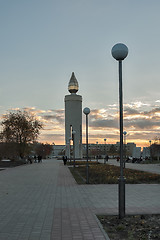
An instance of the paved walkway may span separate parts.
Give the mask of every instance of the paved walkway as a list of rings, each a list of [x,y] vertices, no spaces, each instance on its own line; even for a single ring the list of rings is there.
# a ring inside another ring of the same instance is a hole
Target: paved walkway
[[[61,161],[53,160],[48,160],[41,163],[27,165],[5,170],[0,172],[0,239],[3,240],[65,240],[97,240],[108,239],[96,218],[94,214],[118,214],[118,186],[114,184],[108,185],[77,185],[72,177],[68,168],[63,165]],[[132,185],[128,184],[126,187],[126,213],[160,213],[160,184],[155,184],[148,185],[144,184]]]
[[[125,167],[127,168],[140,170],[142,171],[146,171],[148,172],[160,174],[160,164],[148,164],[142,163],[144,164],[138,163],[125,163]],[[120,166],[120,162],[116,162],[118,161],[114,159],[115,160],[110,159],[108,162],[108,164],[119,166]],[[104,160],[98,160],[103,163],[104,163]]]

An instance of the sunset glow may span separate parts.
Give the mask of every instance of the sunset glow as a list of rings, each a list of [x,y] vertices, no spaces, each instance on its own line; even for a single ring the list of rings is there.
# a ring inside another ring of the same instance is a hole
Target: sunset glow
[[[127,142],[134,142],[137,146],[144,147],[149,146],[149,140],[153,141],[156,137],[160,137],[160,105],[158,108],[157,103],[160,104],[160,103],[156,101],[156,104],[146,110],[146,104],[139,103],[139,104],[131,104],[130,107],[126,106],[124,108],[124,129],[127,133]],[[104,144],[104,140],[106,137],[106,144],[113,144],[119,141],[119,121],[117,109],[116,104],[111,105],[113,106],[109,106],[105,109],[93,109],[89,115],[89,143],[97,143]],[[28,111],[36,116],[44,125],[38,140],[45,143],[47,142],[52,144],[54,142],[55,144],[62,145],[65,143],[64,114],[64,109],[55,110],[49,109],[50,110],[37,109],[34,107],[27,107],[23,110]],[[83,141],[85,144],[85,118],[83,115]],[[13,111],[18,110],[17,108],[15,109],[10,109]],[[135,110],[135,105],[137,106]]]

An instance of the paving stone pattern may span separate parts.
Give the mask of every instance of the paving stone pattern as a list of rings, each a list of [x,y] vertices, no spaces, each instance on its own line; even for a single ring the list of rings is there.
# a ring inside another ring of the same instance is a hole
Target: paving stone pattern
[[[118,186],[114,184],[108,185],[77,185],[70,172],[67,166],[64,166],[61,161],[53,160],[46,160],[41,163],[37,163],[0,171],[0,240],[73,240],[88,240],[93,239],[98,240],[107,239],[107,236],[102,229],[95,215],[96,214],[118,214]],[[144,184],[130,185],[126,185],[126,213],[160,213],[160,184],[155,184],[148,185]]]

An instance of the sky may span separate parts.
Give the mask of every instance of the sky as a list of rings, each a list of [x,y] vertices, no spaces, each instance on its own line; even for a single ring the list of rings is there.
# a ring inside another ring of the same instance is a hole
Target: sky
[[[13,111],[17,109],[29,111],[45,124],[38,141],[59,144],[64,144],[64,96],[68,94],[68,84],[73,71],[79,83],[79,89],[78,94],[83,96],[83,107],[89,107],[91,111],[89,118],[89,143],[104,143],[105,137],[107,144],[116,143],[119,139],[119,106],[118,62],[111,56],[111,49],[117,43],[123,43],[128,46],[129,52],[127,57],[123,62],[123,92],[124,114],[124,129],[127,133],[127,142],[134,142],[139,146],[149,146],[149,141],[160,137],[160,38],[160,31],[159,27],[160,19],[160,0],[152,0],[71,0],[0,0],[0,43],[0,118],[9,111]],[[85,142],[85,116],[83,116],[83,142]]]

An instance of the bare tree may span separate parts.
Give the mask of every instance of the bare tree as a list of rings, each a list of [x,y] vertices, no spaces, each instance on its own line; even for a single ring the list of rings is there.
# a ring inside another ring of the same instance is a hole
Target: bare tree
[[[2,126],[1,138],[2,142],[9,143],[13,143],[16,145],[18,154],[22,159],[25,155],[29,146],[29,143],[31,143],[36,140],[40,132],[40,129],[42,129],[42,123],[38,120],[31,114],[25,111],[19,111],[21,110],[14,112],[10,112],[3,117],[4,119],[1,124]]]
[[[35,143],[34,146],[34,150],[37,156],[38,155],[39,155],[43,157],[44,158],[48,157],[52,153],[53,147],[51,144],[45,143],[46,144],[42,143]]]

